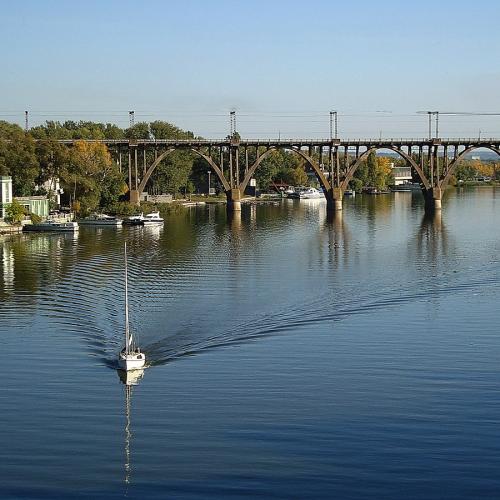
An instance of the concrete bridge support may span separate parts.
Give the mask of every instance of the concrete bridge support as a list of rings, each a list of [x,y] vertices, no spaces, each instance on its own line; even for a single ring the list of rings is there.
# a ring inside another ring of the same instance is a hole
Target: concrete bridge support
[[[140,206],[140,195],[138,190],[132,189],[129,193],[129,202],[134,205],[139,206]]]
[[[325,192],[325,196],[327,201],[327,211],[342,211],[343,207],[342,202],[343,204],[343,190],[340,188],[331,188]]]
[[[430,213],[441,210],[442,195],[442,191],[440,187],[434,187],[423,191],[425,199],[425,211]]]
[[[227,210],[232,212],[241,211],[241,190],[238,188],[232,188],[226,191],[227,203]]]

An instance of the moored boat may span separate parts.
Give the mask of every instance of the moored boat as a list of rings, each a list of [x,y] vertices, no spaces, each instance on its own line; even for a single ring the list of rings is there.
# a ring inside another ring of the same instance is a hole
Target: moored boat
[[[420,183],[410,182],[406,183],[391,186],[390,189],[393,192],[421,192],[422,190]]]
[[[27,224],[23,226],[23,231],[37,231],[44,232],[42,231],[53,232],[73,232],[78,231],[79,227],[78,223],[73,221],[63,221],[47,220],[39,223],[33,224]]]
[[[78,221],[79,225],[105,226],[121,226],[123,222],[122,219],[104,214],[94,214],[79,220]]]
[[[323,198],[324,196],[323,192],[315,188],[311,187],[300,186],[295,188],[294,192],[287,192],[287,197],[294,199],[316,199]]]
[[[138,225],[143,225],[144,216],[142,212],[141,214],[137,215],[131,216],[124,220],[123,223],[125,225],[133,225],[131,226]]]
[[[160,217],[160,216],[159,212],[153,212],[143,217],[142,221],[143,225],[147,226],[152,225],[159,225],[164,223],[164,219]]]
[[[299,199],[318,199],[324,197],[323,193],[318,190],[318,189],[311,187],[307,188],[306,188],[299,191],[298,194]]]

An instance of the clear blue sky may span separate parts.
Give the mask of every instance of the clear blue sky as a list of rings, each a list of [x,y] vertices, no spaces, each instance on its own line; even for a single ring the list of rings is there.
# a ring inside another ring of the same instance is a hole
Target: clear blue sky
[[[238,128],[244,136],[328,136],[328,110],[338,109],[341,137],[426,135],[426,116],[414,115],[417,110],[500,112],[500,2],[496,1],[360,1],[342,2],[313,0],[305,1],[162,1],[94,0],[82,2],[27,0],[20,2],[0,0],[1,73],[0,84],[0,118],[22,123],[24,109],[30,110],[33,124],[48,119],[86,119],[115,122],[123,126],[128,123],[127,110],[136,110],[136,120],[165,119],[209,138],[228,134],[228,111],[237,110]],[[500,136],[500,117],[441,117],[442,136],[477,134],[480,128],[484,134]]]

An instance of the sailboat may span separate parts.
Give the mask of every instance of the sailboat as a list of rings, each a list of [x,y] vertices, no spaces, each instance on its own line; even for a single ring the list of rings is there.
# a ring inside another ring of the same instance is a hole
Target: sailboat
[[[139,347],[135,343],[133,335],[130,330],[128,300],[128,280],[127,257],[127,247],[125,241],[124,248],[125,272],[125,347],[120,351],[118,359],[118,365],[120,369],[127,371],[142,369],[144,367],[146,360],[145,354],[141,352]]]

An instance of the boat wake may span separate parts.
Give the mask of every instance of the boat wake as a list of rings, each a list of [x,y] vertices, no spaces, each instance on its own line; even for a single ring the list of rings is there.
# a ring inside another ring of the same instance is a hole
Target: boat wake
[[[236,323],[215,334],[218,329],[184,328],[173,334],[160,339],[154,342],[146,343],[144,347],[148,354],[148,358],[151,366],[169,363],[186,356],[191,356],[209,350],[242,344],[273,336],[298,333],[302,334],[306,327],[312,328],[326,322],[334,323],[356,315],[366,315],[381,310],[424,301],[431,301],[451,295],[462,294],[469,295],[476,292],[484,293],[487,288],[497,288],[500,280],[497,272],[485,269],[480,273],[474,273],[474,279],[441,284],[430,289],[421,282],[419,287],[411,284],[403,289],[388,288],[374,291],[358,297],[345,300],[340,304],[326,293],[312,300],[296,304],[273,313],[251,317],[240,323]]]
[[[299,334],[326,322],[334,323],[356,315],[365,315],[380,310],[423,301],[432,301],[451,294],[485,293],[488,288],[497,287],[500,281],[497,261],[488,262],[456,272],[447,267],[441,271],[437,268],[417,274],[414,281],[399,282],[388,276],[367,289],[356,279],[339,284],[327,276],[312,287],[309,283],[300,294],[282,292],[282,301],[274,305],[269,299],[272,295],[265,291],[262,298],[251,297],[233,276],[221,275],[219,262],[209,267],[197,257],[185,258],[178,264],[158,260],[159,251],[153,240],[147,256],[137,256],[130,270],[132,289],[130,294],[132,331],[139,339],[150,366],[168,363],[209,350],[251,342],[271,336]],[[116,357],[122,346],[124,292],[120,267],[116,263],[116,253],[96,253],[84,247],[71,244],[69,261],[46,275],[51,278],[28,296],[37,303],[37,311],[46,321],[54,335],[74,336],[97,362],[116,370]],[[14,319],[10,308],[0,315],[6,325]],[[68,256],[68,248],[58,246],[52,253],[65,251]],[[223,262],[223,252],[212,257],[212,265],[216,258]],[[144,278],[143,269],[150,269],[150,274]],[[253,270],[265,274],[267,268]],[[254,265],[250,259],[244,266]]]

